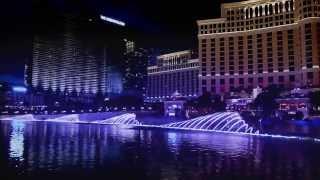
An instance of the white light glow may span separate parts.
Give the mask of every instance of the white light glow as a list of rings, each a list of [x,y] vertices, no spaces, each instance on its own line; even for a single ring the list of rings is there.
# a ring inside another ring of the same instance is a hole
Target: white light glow
[[[121,26],[125,26],[125,23],[121,21],[108,17],[101,15],[100,14],[100,19],[114,24]]]
[[[16,92],[20,92],[24,93],[28,91],[27,90],[25,87],[14,86],[16,87],[13,87],[13,91]]]
[[[17,121],[13,121],[11,125],[12,125],[12,131],[10,139],[10,152],[9,154],[10,158],[18,159],[19,161],[23,161],[24,145],[24,134],[25,124],[22,122]]]

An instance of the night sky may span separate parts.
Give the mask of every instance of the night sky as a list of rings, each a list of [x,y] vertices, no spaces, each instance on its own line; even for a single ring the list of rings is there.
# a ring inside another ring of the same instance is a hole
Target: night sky
[[[207,0],[195,1],[151,0],[146,1],[140,0],[43,0],[34,0],[32,1],[10,1],[10,4],[1,5],[0,12],[2,23],[0,34],[0,81],[6,81],[15,84],[23,85],[23,79],[24,63],[32,58],[32,35],[34,26],[33,21],[34,16],[45,18],[48,13],[62,13],[69,12],[79,14],[103,14],[126,22],[127,26],[133,29],[141,34],[136,41],[141,43],[145,48],[157,48],[164,53],[192,48],[196,48],[197,42],[197,31],[196,20],[203,19],[214,18],[220,16],[220,4],[223,2],[231,2],[237,0]]]

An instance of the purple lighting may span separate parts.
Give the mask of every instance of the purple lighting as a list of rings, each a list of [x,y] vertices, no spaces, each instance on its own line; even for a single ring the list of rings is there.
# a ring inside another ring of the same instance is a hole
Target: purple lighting
[[[249,126],[241,117],[238,113],[224,112],[222,113],[216,113],[205,116],[203,116],[189,120],[180,122],[163,125],[163,127],[167,128],[180,129],[199,130],[212,131],[222,131],[229,132],[242,133],[255,134],[259,134],[259,131],[254,131],[252,127],[249,127]]]
[[[34,115],[30,114],[8,117],[0,119],[0,121],[18,121],[22,122],[27,121],[40,121],[51,122],[72,123],[79,124],[83,123],[87,124],[114,125],[120,128],[123,127],[133,127],[156,128],[166,129],[181,130],[193,131],[204,132],[211,132],[227,134],[242,135],[246,135],[267,138],[271,138],[291,140],[308,141],[312,141],[320,144],[320,139],[316,138],[295,136],[291,136],[272,134],[260,134],[258,130],[255,130],[243,121],[237,113],[224,112],[222,113],[216,113],[209,115],[203,116],[190,120],[167,124],[161,125],[149,125],[143,124],[136,119],[136,115],[133,113],[128,113],[119,115],[115,115],[110,118],[104,120],[90,121],[83,121],[79,119],[79,114],[66,115],[59,117],[51,119],[50,116],[46,116],[50,119],[43,120],[34,118]],[[174,135],[169,137],[174,141]]]
[[[103,124],[120,125],[133,125],[137,126],[142,124],[140,122],[136,120],[136,115],[132,113],[127,113],[129,114],[126,114],[115,116],[111,118],[104,120],[97,121],[93,121],[92,123]]]

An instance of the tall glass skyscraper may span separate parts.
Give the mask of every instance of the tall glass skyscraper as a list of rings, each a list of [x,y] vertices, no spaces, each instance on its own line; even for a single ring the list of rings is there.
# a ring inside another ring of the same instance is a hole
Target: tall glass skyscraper
[[[123,65],[122,64],[123,70],[123,89],[125,94],[131,95],[139,97],[144,97],[146,92],[147,73],[148,57],[148,50],[147,50],[143,48],[137,48],[135,42],[128,40],[125,39],[125,49]]]
[[[100,94],[105,95],[107,92],[107,67],[113,65],[121,59],[121,53],[122,37],[124,28],[111,23],[106,22],[95,16],[86,16],[64,15],[56,15],[47,20],[52,22],[47,27],[43,27],[42,23],[43,19],[36,23],[38,27],[35,30],[33,41],[33,56],[32,60],[27,66],[29,76],[27,80],[27,84],[35,89],[39,89],[51,92],[58,92],[65,95],[71,94],[84,95],[91,95]]]
[[[84,22],[84,20],[79,20],[74,17],[63,17],[64,22],[63,27],[60,31],[50,34],[37,34],[34,36],[33,47],[32,74],[32,86],[37,88],[40,87],[45,90],[51,89],[53,91],[57,91],[69,93],[73,92],[82,93],[90,93],[95,94],[99,92],[104,94],[106,90],[106,59],[103,45],[101,44],[97,45],[89,41],[85,35],[82,32],[84,24],[90,25],[90,21]]]

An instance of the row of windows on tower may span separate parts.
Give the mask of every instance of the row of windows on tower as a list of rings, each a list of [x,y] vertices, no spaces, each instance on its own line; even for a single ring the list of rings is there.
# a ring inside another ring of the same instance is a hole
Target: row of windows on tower
[[[271,15],[275,13],[276,14],[286,12],[290,12],[294,10],[294,7],[293,0],[289,0],[291,1],[286,1],[283,5],[283,2],[278,2],[280,3],[262,5],[254,7],[241,9],[240,10],[238,9],[227,10],[227,16],[232,20],[231,18],[235,16],[239,16],[243,18],[243,17],[247,19],[250,18],[256,17],[260,17],[264,15]]]
[[[239,21],[235,22],[231,21],[226,23],[213,24],[207,25],[201,25],[199,30],[200,34],[205,34],[218,33],[229,32],[238,31],[249,30],[253,29],[269,27],[282,25],[295,23],[294,22],[294,13],[289,13],[291,14],[287,14],[283,15],[283,14],[275,16],[259,18],[243,21]]]
[[[210,87],[208,83],[211,82],[211,89],[214,93],[216,91],[216,87],[220,87],[221,89],[225,89],[226,86],[228,86],[231,92],[232,91],[236,89],[252,89],[252,88],[257,86],[258,85],[264,87],[273,84],[277,84],[281,87],[285,87],[290,86],[295,87],[296,83],[301,80],[299,76],[300,75],[280,75],[280,76],[258,77],[234,78],[222,78],[220,79],[202,80],[202,92],[206,92],[207,91],[207,87]],[[308,84],[312,85],[313,80],[314,76],[313,72],[309,72],[306,74],[307,82]]]
[[[178,90],[179,93],[186,96],[195,94],[198,90],[198,70],[192,70],[188,71],[184,71],[171,73],[160,74],[154,75],[148,77],[148,96],[151,97],[171,96],[174,91]]]
[[[257,17],[261,17],[265,15],[270,15],[282,13],[293,12],[294,10],[294,4],[293,0],[288,0],[290,1],[281,2],[273,4],[267,4],[249,8],[247,7],[243,9],[235,9],[227,10],[227,20],[231,20],[247,19]],[[303,0],[305,1],[300,1],[299,6],[302,7],[304,12],[308,11],[312,10],[307,8],[311,7],[315,7],[320,4],[320,0]],[[315,9],[313,10],[317,11],[320,9]],[[302,11],[299,13],[302,14]]]
[[[175,65],[165,66],[161,66],[157,68],[153,69],[149,69],[148,72],[149,73],[154,73],[166,71],[179,70],[177,69],[192,68],[200,66],[198,65],[200,64],[196,62],[194,63],[187,63]]]
[[[211,80],[211,84],[214,85],[217,83],[221,84],[219,85],[225,85],[227,82],[225,81],[228,81],[229,86],[230,85],[234,85],[236,79],[232,78],[228,79],[213,79]],[[277,80],[280,83],[284,83],[285,79],[285,76],[268,76],[267,79],[268,83],[273,83]],[[241,85],[245,85],[245,79],[249,85],[250,84],[254,83],[254,78],[252,77],[248,77],[250,78],[239,78],[237,79],[239,84]],[[289,77],[288,75],[288,79],[290,82],[294,82],[296,79],[296,75],[290,75]],[[263,83],[265,78],[261,77],[256,78],[256,79],[258,83]],[[314,74],[310,73],[308,74],[308,78],[312,78]],[[202,80],[202,84],[206,84],[207,82],[207,80]]]
[[[316,16],[314,17],[320,16],[320,4],[317,6],[313,6],[305,7],[299,10],[299,14],[304,16],[302,17],[304,18],[311,17]]]
[[[237,37],[228,37],[229,46],[225,48],[225,42],[224,38],[220,38],[218,46],[220,51],[219,55],[220,74],[223,75],[225,74],[225,60],[227,57],[229,64],[229,74],[233,75],[235,72],[235,57],[238,56],[238,70],[239,74],[244,74],[244,44],[243,37]],[[279,30],[276,34],[276,41],[272,42],[272,32],[266,34],[266,41],[267,39],[266,48],[266,56],[268,72],[274,72],[275,68],[274,65],[274,61],[276,62],[277,66],[277,71],[283,72],[285,63],[284,60],[284,43],[283,38],[284,32]],[[263,56],[262,34],[258,34],[255,36],[256,42],[254,45],[252,35],[247,36],[247,45],[246,49],[247,53],[247,68],[248,74],[253,74],[254,70],[254,65],[257,64],[257,73],[263,73],[263,69],[264,65]],[[293,30],[287,30],[287,41],[288,51],[289,71],[295,71],[296,65],[294,55],[294,39]],[[216,75],[216,48],[217,50],[216,43],[217,39],[210,39],[211,51],[211,75]],[[202,75],[205,76],[207,69],[207,60],[209,55],[207,51],[207,47],[208,45],[206,39],[203,39],[201,44],[202,50]],[[277,44],[277,58],[274,60],[273,56],[274,52],[273,47],[273,43]],[[237,38],[238,50],[236,55],[235,51],[234,40]],[[256,49],[257,53],[256,57],[254,62],[254,49]],[[225,52],[229,53],[228,54],[228,58],[225,53]],[[252,48],[255,46],[257,48]]]
[[[293,6],[283,6],[282,2],[280,2],[279,5],[275,4],[274,5],[270,4],[263,7],[263,5],[258,7],[236,10],[227,10],[227,21],[213,24],[204,25],[200,25],[199,29],[199,33],[202,34],[221,33],[226,32],[241,31],[276,26],[294,23],[294,17]],[[320,16],[320,0],[309,0],[305,1],[302,1],[303,5],[301,3],[297,10],[297,14],[299,18],[316,17]],[[286,3],[291,4],[287,1]]]

